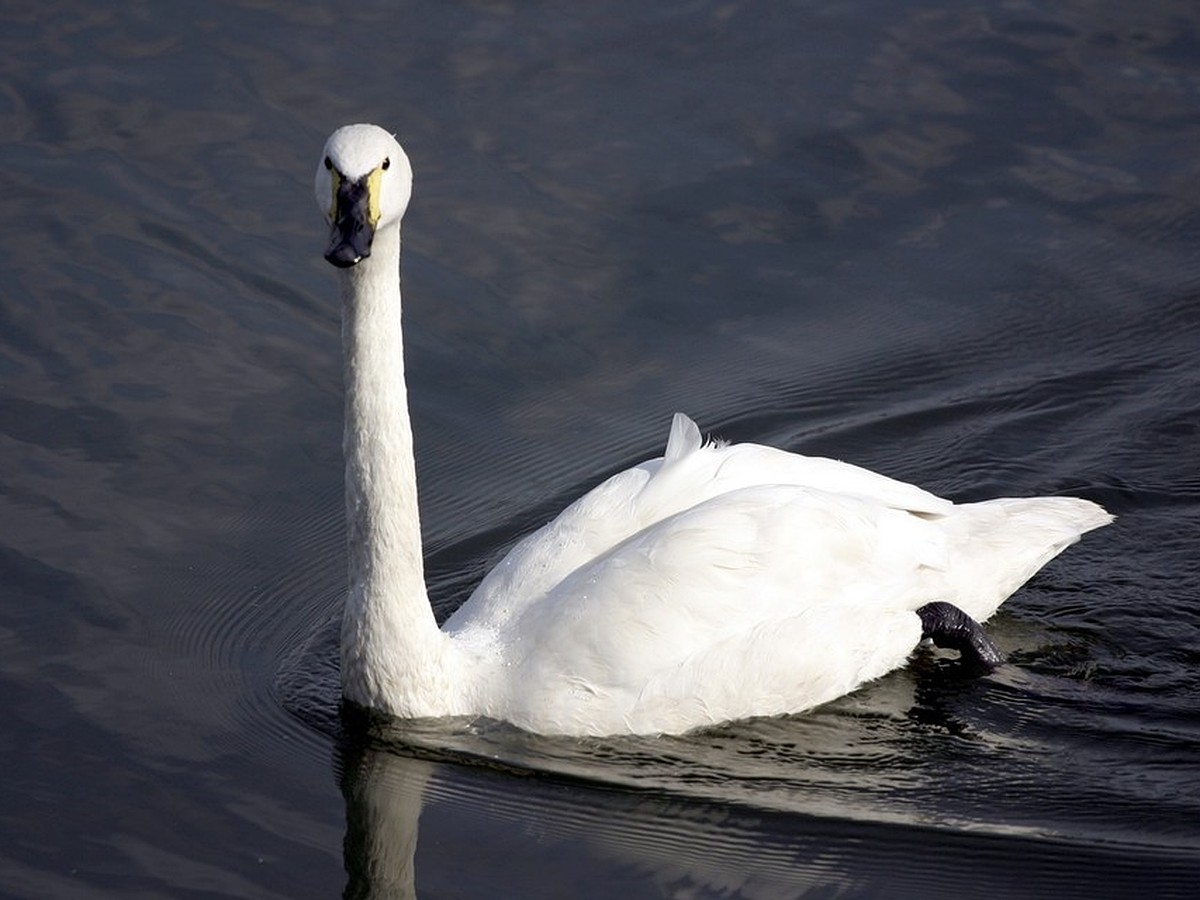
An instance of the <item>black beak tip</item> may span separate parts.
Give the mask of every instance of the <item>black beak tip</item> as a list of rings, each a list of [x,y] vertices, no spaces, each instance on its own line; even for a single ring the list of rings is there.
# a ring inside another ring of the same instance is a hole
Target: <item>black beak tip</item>
[[[339,268],[350,268],[360,262],[367,254],[362,253],[348,242],[340,242],[330,247],[324,254],[327,261]]]
[[[370,213],[370,194],[366,179],[355,181],[343,179],[338,184],[336,202],[336,208],[330,216],[330,233],[324,258],[336,267],[346,269],[354,266],[370,255],[375,226]]]

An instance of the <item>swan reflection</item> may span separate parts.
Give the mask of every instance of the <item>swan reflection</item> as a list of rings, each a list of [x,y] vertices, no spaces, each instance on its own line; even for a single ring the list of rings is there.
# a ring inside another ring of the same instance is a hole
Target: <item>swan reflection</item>
[[[769,898],[840,894],[878,868],[871,860],[872,847],[895,839],[893,827],[768,811],[644,790],[588,785],[573,778],[535,774],[475,756],[475,765],[456,764],[457,752],[426,748],[437,739],[411,724],[387,733],[358,731],[344,736],[339,747],[340,782],[346,805],[345,869],[347,873],[346,898],[379,900],[431,896],[576,897],[651,896]]]

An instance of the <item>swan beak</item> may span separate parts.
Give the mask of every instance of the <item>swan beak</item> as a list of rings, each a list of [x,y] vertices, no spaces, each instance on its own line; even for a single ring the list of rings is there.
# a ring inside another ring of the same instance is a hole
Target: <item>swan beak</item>
[[[374,213],[374,205],[371,195],[373,189],[377,189],[376,179],[369,176],[356,181],[343,177],[336,177],[334,185],[334,200],[330,240],[324,255],[329,262],[340,268],[350,268],[370,255],[377,217]]]

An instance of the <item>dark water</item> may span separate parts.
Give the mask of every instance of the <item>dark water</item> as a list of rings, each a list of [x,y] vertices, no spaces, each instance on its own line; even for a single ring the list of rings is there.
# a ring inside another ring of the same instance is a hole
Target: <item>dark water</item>
[[[490,897],[1193,896],[1200,876],[1200,13],[1193,2],[453,3],[258,3],[5,4],[0,35],[0,644],[0,894],[16,897],[404,897]],[[547,741],[497,727],[343,730],[337,717],[332,634],[343,578],[338,320],[309,179],[326,133],[358,119],[396,128],[418,172],[404,250],[408,349],[432,594],[444,615],[515,538],[607,473],[660,451],[673,410],[688,410],[708,432],[850,459],[956,498],[1074,492],[1103,502],[1121,518],[1061,557],[1004,607],[991,631],[1015,664],[977,681],[930,657],[813,714],[667,740]]]

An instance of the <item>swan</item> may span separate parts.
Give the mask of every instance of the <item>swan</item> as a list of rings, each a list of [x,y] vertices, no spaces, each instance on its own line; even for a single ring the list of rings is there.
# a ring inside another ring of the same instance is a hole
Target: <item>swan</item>
[[[985,668],[1003,659],[979,625],[1033,573],[1086,532],[1114,518],[1096,504],[1076,498],[1048,497],[955,504],[917,487],[847,464],[758,445],[705,442],[692,419],[675,414],[663,455],[611,476],[513,548],[440,629],[434,619],[424,580],[416,475],[402,351],[400,262],[401,222],[411,197],[412,169],[402,146],[381,126],[362,124],[341,127],[328,138],[316,171],[315,193],[331,229],[325,257],[338,271],[345,373],[345,479],[349,577],[340,637],[341,690],[347,703],[399,718],[487,717],[544,735],[676,734],[726,721],[804,712],[901,666],[924,639],[954,647]]]

